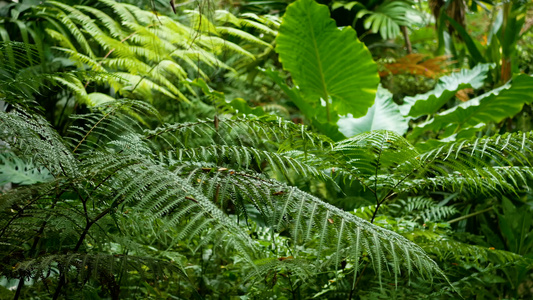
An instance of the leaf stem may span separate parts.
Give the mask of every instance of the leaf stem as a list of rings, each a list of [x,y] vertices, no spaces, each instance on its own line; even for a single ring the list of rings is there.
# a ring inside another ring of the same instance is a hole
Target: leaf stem
[[[462,216],[452,220],[448,221],[449,224],[453,223],[469,218],[477,215],[480,214],[487,212],[494,209],[494,208],[492,205],[491,207],[478,211],[471,213],[467,215]]]

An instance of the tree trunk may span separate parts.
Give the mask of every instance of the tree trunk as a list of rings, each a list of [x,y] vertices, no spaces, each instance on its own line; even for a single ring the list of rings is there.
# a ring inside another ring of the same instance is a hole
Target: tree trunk
[[[402,31],[405,42],[405,46],[406,46],[408,54],[412,54],[412,46],[409,38],[408,31],[406,26],[400,26],[400,27]]]

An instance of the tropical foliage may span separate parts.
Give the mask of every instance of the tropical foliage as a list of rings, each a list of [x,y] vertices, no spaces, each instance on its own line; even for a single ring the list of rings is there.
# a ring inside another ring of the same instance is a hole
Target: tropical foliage
[[[527,299],[533,295],[532,183],[533,139],[531,112],[533,79],[525,51],[530,40],[531,5],[525,2],[451,1],[332,1],[323,5],[311,0],[284,1],[192,2],[90,0],[86,1],[15,1],[0,8],[0,299],[240,299],[457,299]],[[487,12],[491,29],[485,52],[469,28],[468,9],[478,16]],[[427,46],[426,33],[440,43]],[[512,27],[523,32],[509,36]]]

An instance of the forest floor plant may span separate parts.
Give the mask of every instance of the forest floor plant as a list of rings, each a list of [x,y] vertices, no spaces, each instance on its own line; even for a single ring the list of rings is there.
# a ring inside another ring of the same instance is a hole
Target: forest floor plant
[[[280,298],[381,299],[529,297],[533,247],[530,187],[532,183],[533,132],[503,133],[489,136],[469,134],[420,146],[403,137],[408,126],[404,116],[434,115],[434,121],[441,117],[437,112],[460,87],[479,87],[490,66],[484,65],[446,77],[427,98],[414,97],[408,111],[392,102],[392,95],[378,86],[378,72],[369,52],[350,28],[337,29],[326,7],[309,0],[300,0],[288,7],[276,43],[283,67],[290,71],[294,85],[289,87],[277,72],[264,70],[296,103],[311,126],[293,123],[237,101],[227,102],[224,94],[213,90],[202,79],[171,81],[153,71],[170,57],[174,66],[186,65],[189,51],[206,52],[203,68],[209,68],[224,42],[202,44],[201,37],[177,58],[171,56],[184,45],[174,39],[170,52],[154,56],[149,47],[155,40],[169,48],[166,31],[152,29],[153,14],[125,4],[101,0],[107,14],[118,13],[127,26],[123,27],[98,9],[49,1],[39,14],[82,46],[87,55],[66,46],[57,50],[70,53],[70,59],[94,69],[52,71],[36,68],[31,64],[42,52],[27,43],[3,43],[2,51],[0,130],[0,234],[0,299],[78,298],[83,299]],[[135,100],[152,91],[172,91],[168,98],[179,98],[197,85],[218,105],[207,118],[164,116],[165,99]],[[50,123],[57,112],[33,100],[49,87],[78,99],[79,107],[61,118],[68,122]],[[518,99],[532,77],[523,74],[504,87],[478,99],[468,107],[500,108],[500,100]],[[83,82],[105,83],[104,78],[128,99],[104,94],[105,101],[83,102],[88,94]],[[373,120],[385,111],[402,125],[402,132],[375,128]],[[217,28],[191,12],[205,38],[231,28]],[[252,22],[253,30],[270,32],[250,14],[246,21],[218,12],[236,24]],[[90,55],[91,44],[98,44],[108,53],[117,51],[117,57]],[[191,32],[174,20],[160,17],[161,22]],[[347,131],[338,120],[349,120],[359,132]],[[303,24],[307,38],[298,43],[290,36],[298,36]],[[342,49],[338,41],[351,40],[352,49]],[[83,12],[98,16],[98,27]],[[352,57],[344,66],[338,62],[341,57]],[[478,128],[476,124],[460,124],[459,128]],[[229,44],[238,53],[246,50],[235,44]],[[262,42],[248,37],[246,41],[256,45]],[[138,32],[127,39],[126,29]],[[75,77],[76,88],[65,84]],[[513,107],[522,106],[526,99],[519,99]],[[141,51],[137,45],[145,43],[148,51]],[[140,82],[153,82],[160,82],[141,87]],[[132,65],[146,66],[133,71]],[[352,84],[362,78],[364,84]],[[60,41],[67,46],[69,38]]]

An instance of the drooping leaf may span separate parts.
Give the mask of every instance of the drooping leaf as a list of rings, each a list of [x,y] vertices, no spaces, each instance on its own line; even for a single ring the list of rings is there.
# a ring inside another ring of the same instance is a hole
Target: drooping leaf
[[[285,79],[281,76],[279,72],[273,69],[266,69],[262,71],[276,83],[285,93],[290,99],[306,117],[311,119],[318,114],[320,109],[326,110],[320,106],[317,107],[316,103],[310,103],[304,99],[300,90],[296,87],[291,88],[285,83]]]
[[[379,33],[384,40],[393,39],[397,37],[400,33],[400,26],[407,26],[414,22],[412,16],[421,15],[418,11],[412,7],[412,3],[409,1],[404,1],[392,0],[390,1],[386,1],[380,5],[374,10],[361,9],[356,16],[358,18],[368,15],[364,22],[365,29],[370,29],[372,33]]]
[[[329,10],[327,6],[321,5],[312,0],[299,0],[288,7],[279,30],[276,49],[285,70],[291,72],[294,83],[298,86],[307,101],[318,102],[322,99],[326,104],[330,115],[332,110],[341,115],[351,114],[355,117],[363,116],[373,103],[379,79],[376,65],[373,61],[367,48],[357,39],[355,31],[349,27],[338,29],[334,20],[329,17]]]
[[[376,95],[375,103],[368,111],[366,115],[360,118],[356,118],[346,117],[342,118],[338,121],[339,129],[343,134],[349,137],[363,132],[383,129],[393,131],[401,135],[402,135],[407,131],[408,125],[408,120],[400,114],[399,106],[393,101],[391,92],[380,86]]]
[[[456,21],[445,14],[443,14],[443,18],[454,28],[464,41],[466,46],[472,57],[475,63],[485,63],[486,59],[483,56],[480,51],[477,47],[476,44],[472,38],[468,33],[463,26]]]
[[[492,64],[480,64],[470,70],[465,69],[440,78],[435,88],[431,91],[411,97],[405,97],[404,100],[405,104],[399,107],[403,114],[415,118],[424,115],[431,115],[435,113],[447,102],[454,96],[457,91],[466,88],[472,88],[477,89],[481,87],[487,76],[489,70],[492,66]]]
[[[296,87],[289,87],[284,81],[284,80],[277,71],[270,69],[262,71],[268,76],[278,85],[298,108],[309,120],[311,124],[323,134],[335,141],[338,141],[347,138],[339,130],[337,123],[338,119],[338,115],[329,116],[331,122],[327,122],[327,111],[319,102],[311,103],[305,100],[300,90]]]
[[[480,123],[499,122],[520,112],[524,104],[533,103],[533,95],[530,90],[533,85],[533,77],[523,74],[515,78],[513,82],[491,91],[438,114],[431,120],[414,128],[411,136],[415,137],[428,130],[437,131],[447,129],[442,137],[449,136],[463,128],[467,128],[475,126]]]
[[[87,95],[88,98],[91,106],[97,106],[107,102],[112,102],[116,100],[116,99],[108,95],[102,93],[96,92],[94,92]]]

